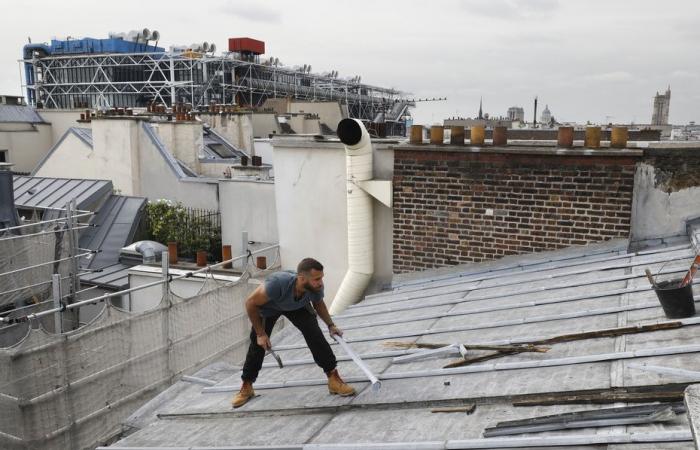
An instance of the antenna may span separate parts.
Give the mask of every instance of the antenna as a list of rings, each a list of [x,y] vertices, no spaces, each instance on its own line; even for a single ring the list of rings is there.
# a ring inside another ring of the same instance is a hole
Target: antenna
[[[535,96],[534,101],[534,105],[533,124],[533,128],[536,128],[537,126],[537,108],[538,98],[539,97]]]

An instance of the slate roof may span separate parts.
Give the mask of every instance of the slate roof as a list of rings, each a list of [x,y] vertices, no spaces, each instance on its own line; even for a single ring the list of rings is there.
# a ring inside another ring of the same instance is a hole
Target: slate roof
[[[322,371],[315,365],[300,333],[292,326],[272,335],[273,346],[286,365],[280,370],[269,356],[255,386],[258,396],[240,409],[232,410],[229,401],[240,385],[239,369],[219,362],[202,370],[191,381],[179,381],[134,414],[125,425],[134,432],[109,448],[184,448],[357,448],[505,448],[571,446],[575,448],[626,449],[629,442],[646,449],[694,449],[688,421],[684,413],[662,423],[556,431],[484,439],[483,430],[501,421],[624,405],[557,404],[549,406],[512,406],[515,399],[530,399],[539,394],[561,395],[629,390],[655,390],[659,385],[682,386],[692,380],[639,368],[641,364],[700,371],[700,318],[682,319],[675,329],[550,344],[546,353],[525,352],[453,369],[441,368],[460,356],[456,353],[401,364],[392,358],[417,351],[387,347],[388,342],[504,345],[587,331],[673,322],[666,318],[643,272],[647,267],[660,277],[683,275],[696,252],[686,235],[659,241],[639,252],[628,251],[626,240],[524,256],[405,277],[389,291],[373,295],[334,318],[351,346],[382,381],[382,390],[374,393],[360,369],[331,341],[343,377],[358,389],[357,397],[343,398],[328,395]],[[431,413],[432,408],[476,404],[474,413]],[[483,351],[469,350],[469,356],[485,355]]]

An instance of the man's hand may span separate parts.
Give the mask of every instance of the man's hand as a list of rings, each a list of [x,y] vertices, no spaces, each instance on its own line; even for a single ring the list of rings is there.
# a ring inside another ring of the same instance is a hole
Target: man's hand
[[[263,349],[267,350],[271,349],[271,343],[267,334],[262,334],[264,335],[258,335],[256,341],[257,341],[257,345],[263,348]]]
[[[331,336],[336,335],[343,337],[343,331],[334,324],[331,324],[329,327],[329,332]]]

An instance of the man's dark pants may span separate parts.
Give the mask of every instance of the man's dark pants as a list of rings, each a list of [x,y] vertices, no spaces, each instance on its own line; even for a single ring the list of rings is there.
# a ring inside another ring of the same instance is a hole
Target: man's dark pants
[[[284,312],[273,316],[264,318],[265,333],[270,336],[275,323],[282,314],[296,327],[301,331],[317,365],[327,373],[331,372],[337,365],[336,358],[318,324],[317,317],[305,308]],[[257,336],[253,327],[250,336],[250,343],[241,378],[245,381],[255,382],[262,365],[265,354],[265,350],[257,344]]]

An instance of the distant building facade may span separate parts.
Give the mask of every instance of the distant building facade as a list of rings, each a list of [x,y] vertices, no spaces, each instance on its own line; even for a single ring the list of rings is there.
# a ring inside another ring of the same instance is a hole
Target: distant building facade
[[[668,125],[669,123],[668,119],[669,113],[669,109],[671,96],[670,85],[664,95],[657,92],[654,98],[653,111],[651,125]]]
[[[524,122],[525,118],[524,108],[517,106],[511,106],[513,107],[508,108],[507,115],[508,119],[512,121],[517,121]]]
[[[548,105],[546,105],[544,110],[543,110],[540,118],[540,122],[543,126],[547,126],[550,124],[552,117],[551,113],[548,107]]]

